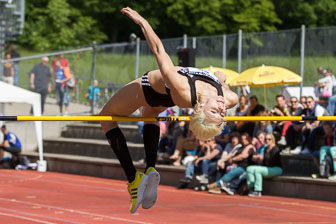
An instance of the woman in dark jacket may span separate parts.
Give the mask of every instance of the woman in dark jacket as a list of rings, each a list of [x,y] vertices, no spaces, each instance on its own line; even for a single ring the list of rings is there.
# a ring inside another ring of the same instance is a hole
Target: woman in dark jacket
[[[263,177],[272,177],[281,175],[283,171],[281,167],[280,152],[279,148],[275,144],[275,137],[271,134],[266,134],[266,141],[267,147],[263,155],[260,154],[254,155],[253,159],[262,162],[262,165],[253,165],[247,167],[247,184],[250,190],[248,195],[252,197],[256,197],[261,196],[262,186],[262,181]]]

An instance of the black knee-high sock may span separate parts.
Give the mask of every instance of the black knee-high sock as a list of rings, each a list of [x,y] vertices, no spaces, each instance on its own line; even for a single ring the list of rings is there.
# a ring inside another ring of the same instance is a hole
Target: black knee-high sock
[[[110,130],[106,133],[106,137],[110,145],[119,161],[122,167],[123,168],[129,182],[131,183],[135,178],[136,170],[134,166],[127,146],[126,141],[126,140],[120,129],[121,128],[115,128]]]
[[[160,127],[154,124],[145,124],[143,128],[143,138],[145,151],[146,157],[146,163],[147,161],[146,169],[149,167],[155,167],[155,165],[157,157],[158,145],[160,134]]]

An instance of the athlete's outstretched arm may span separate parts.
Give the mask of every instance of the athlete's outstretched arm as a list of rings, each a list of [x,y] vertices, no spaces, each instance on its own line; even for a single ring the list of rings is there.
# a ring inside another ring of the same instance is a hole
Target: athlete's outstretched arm
[[[128,7],[121,9],[121,13],[125,14],[137,24],[141,27],[143,33],[152,51],[156,58],[159,68],[166,83],[170,87],[175,88],[179,86],[180,82],[180,76],[176,72],[174,65],[168,54],[165,51],[163,44],[150,25],[147,20],[143,18],[140,14]]]

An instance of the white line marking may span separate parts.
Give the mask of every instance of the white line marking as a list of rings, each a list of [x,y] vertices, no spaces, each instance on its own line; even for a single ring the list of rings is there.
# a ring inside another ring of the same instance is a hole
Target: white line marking
[[[35,219],[21,216],[16,215],[12,214],[8,214],[0,212],[0,215],[6,216],[13,217],[26,220],[32,221],[40,223],[49,224],[56,224],[58,223],[49,222]]]
[[[244,207],[255,208],[259,208],[263,209],[276,211],[281,212],[286,212],[299,214],[303,214],[309,216],[307,215],[314,216],[319,216],[323,217],[336,218],[336,216],[333,215],[321,214],[311,212],[297,211],[288,209],[278,208],[270,207],[254,204],[239,204],[239,206]]]
[[[34,180],[35,181],[49,183],[53,183],[65,185],[82,187],[85,186],[83,187],[94,189],[104,190],[116,192],[124,192],[127,190],[118,189],[111,186],[112,187],[104,187],[96,186],[88,184],[76,183],[71,183],[64,181],[51,180],[47,180],[39,178],[40,179],[34,178],[28,178],[20,176],[11,176],[11,178],[15,178],[17,182],[19,180],[26,181],[30,181]],[[6,177],[10,175],[4,175],[0,173],[0,176],[4,176]]]
[[[0,207],[0,210],[6,211],[7,213],[10,212],[14,213],[18,215],[24,215],[32,217],[37,217],[41,219],[43,218],[51,220],[56,221],[56,223],[63,223],[63,224],[67,223],[78,224],[83,224],[77,221],[72,221],[61,218],[46,216],[48,215],[34,214],[30,212],[24,212],[11,209],[7,209],[7,208]],[[65,212],[61,211],[59,211],[63,213]]]
[[[56,209],[64,211],[76,213],[84,215],[96,216],[99,217],[104,218],[121,221],[134,223],[147,224],[151,224],[147,222],[138,221],[136,220],[124,219],[126,218],[121,218],[110,216],[103,215],[94,213],[86,212],[70,209],[66,209],[61,207],[45,205],[44,204],[34,203],[29,202],[21,201],[14,199],[0,198],[0,200],[9,202],[25,204],[39,206],[51,209]]]

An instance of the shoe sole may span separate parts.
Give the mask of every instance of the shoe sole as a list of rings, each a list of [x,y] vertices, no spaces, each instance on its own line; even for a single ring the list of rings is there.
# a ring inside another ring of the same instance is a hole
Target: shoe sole
[[[144,193],[148,184],[148,177],[149,176],[145,175],[141,182],[140,182],[138,186],[137,197],[137,201],[135,207],[130,211],[132,214],[135,213],[138,208],[142,202],[143,200]]]
[[[233,192],[229,190],[224,187],[224,188],[221,189],[223,190],[229,195],[234,195],[234,193]]]
[[[217,194],[221,194],[223,192],[220,191],[208,190],[208,193]]]
[[[199,181],[200,184],[209,184],[209,181]]]
[[[207,180],[203,180],[201,177],[197,176],[196,175],[196,179],[201,183],[199,184],[207,184],[210,182]]]
[[[261,195],[252,195],[248,194],[249,197],[261,197]]]
[[[158,186],[160,182],[160,176],[158,172],[157,171],[153,171],[148,174],[147,173],[148,179],[148,183],[146,188],[144,194],[142,202],[142,208],[145,209],[149,209],[152,207],[153,207],[157,200],[158,194]]]
[[[192,181],[191,180],[187,180],[189,181],[182,179],[181,178],[179,182],[182,183],[188,184]]]

